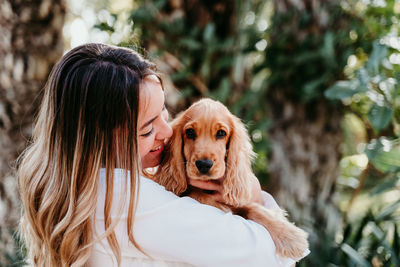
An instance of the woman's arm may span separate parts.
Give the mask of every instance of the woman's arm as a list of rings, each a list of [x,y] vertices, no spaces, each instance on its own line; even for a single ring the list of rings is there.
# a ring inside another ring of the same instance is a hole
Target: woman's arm
[[[268,209],[280,209],[274,198],[270,194],[266,192],[261,190],[261,187],[258,179],[255,176],[251,184],[252,188],[252,201],[258,203],[262,205]],[[211,195],[214,199],[214,200],[218,201],[223,202],[222,193],[223,188],[220,183],[216,183],[212,181],[205,181],[192,179],[188,179],[188,182],[191,186],[210,191],[214,191]],[[294,259],[284,258],[280,258],[278,255],[277,260],[279,262],[279,266],[289,266],[294,267],[296,262]],[[309,254],[309,250],[304,252],[303,257]]]
[[[152,181],[142,177],[142,185],[140,189],[138,208],[135,220],[134,233],[137,242],[142,249],[151,256],[165,260],[186,262],[198,266],[279,266],[275,254],[275,246],[267,230],[255,222],[246,220],[230,213],[225,213],[214,207],[202,204],[188,197],[179,198]]]
[[[267,230],[259,224],[222,211],[212,206],[204,205],[188,197],[180,198],[156,183],[141,176],[140,183],[138,204],[134,222],[134,238],[144,252],[155,260],[187,263],[198,266],[291,266],[282,263],[275,253],[275,246]],[[127,209],[129,200],[124,197],[125,188],[129,188],[129,181],[127,185],[120,173],[116,171],[114,179],[113,207],[111,217],[120,219],[114,230],[121,248],[123,260],[128,264],[138,261],[148,261],[148,257],[144,255],[128,240],[126,221],[128,213]],[[95,236],[101,236],[104,232],[104,209],[105,183],[101,177],[97,208],[94,222]],[[98,260],[94,266],[110,266],[107,261],[113,258],[111,250],[106,239],[102,239],[100,243],[95,243],[93,260]],[[120,202],[125,203],[121,213],[119,207]],[[269,196],[262,192],[264,200]]]

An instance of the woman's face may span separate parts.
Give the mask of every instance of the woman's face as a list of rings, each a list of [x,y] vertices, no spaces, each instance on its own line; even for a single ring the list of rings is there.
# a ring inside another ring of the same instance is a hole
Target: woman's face
[[[158,78],[154,75],[148,75],[143,81],[140,86],[138,124],[138,144],[141,161],[141,165],[142,169],[153,167],[159,165],[164,147],[164,140],[172,135],[172,130],[168,123],[168,112],[165,107],[164,91]]]

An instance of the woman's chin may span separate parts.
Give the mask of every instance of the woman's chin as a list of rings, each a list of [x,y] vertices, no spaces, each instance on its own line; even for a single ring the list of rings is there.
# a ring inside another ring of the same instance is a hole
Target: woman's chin
[[[153,168],[159,165],[161,160],[161,155],[157,156],[146,155],[142,160],[141,165],[142,169]]]

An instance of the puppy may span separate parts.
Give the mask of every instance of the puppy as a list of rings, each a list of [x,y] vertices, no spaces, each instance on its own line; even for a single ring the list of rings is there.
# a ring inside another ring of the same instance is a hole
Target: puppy
[[[247,219],[253,220],[264,226],[269,232],[275,244],[277,253],[282,256],[296,259],[301,257],[308,248],[307,233],[287,220],[284,211],[267,209],[261,205],[251,202],[251,190],[250,181],[255,177],[251,167],[251,162],[255,155],[253,151],[249,136],[243,123],[236,117],[221,103],[210,99],[202,99],[194,104],[172,121],[173,135],[166,143],[164,156],[159,168],[153,179],[167,189],[178,195],[187,195],[205,204],[212,205],[226,212],[230,211]],[[203,180],[212,180],[223,185],[223,203],[215,201],[207,191],[188,187],[187,178]]]

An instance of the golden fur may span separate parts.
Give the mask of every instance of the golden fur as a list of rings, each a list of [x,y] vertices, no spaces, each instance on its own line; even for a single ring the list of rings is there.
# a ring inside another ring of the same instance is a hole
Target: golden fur
[[[208,99],[204,99],[195,103],[172,122],[173,134],[165,146],[165,155],[160,167],[153,179],[162,185],[168,190],[178,195],[186,194],[203,203],[215,206],[225,211],[229,211],[260,223],[268,230],[276,246],[277,253],[285,257],[300,258],[308,248],[307,235],[304,231],[288,221],[283,211],[267,209],[259,204],[251,203],[251,187],[249,183],[254,177],[251,167],[251,161],[254,157],[250,140],[244,125],[238,118],[231,114],[227,108],[219,102]],[[214,180],[223,184],[223,194],[224,203],[214,201],[207,192],[201,190],[188,187],[187,181],[188,177],[193,179]],[[211,160],[213,163],[210,169],[201,171],[195,163],[200,160]]]

